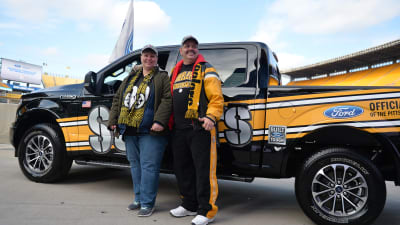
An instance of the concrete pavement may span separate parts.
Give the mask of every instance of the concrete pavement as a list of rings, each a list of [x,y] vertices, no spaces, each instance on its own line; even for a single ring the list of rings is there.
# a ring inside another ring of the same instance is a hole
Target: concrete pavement
[[[192,217],[176,219],[170,216],[168,210],[180,204],[174,175],[161,175],[156,210],[150,218],[140,218],[136,216],[136,211],[127,211],[126,207],[132,199],[132,186],[129,171],[74,165],[67,179],[55,184],[44,184],[32,182],[25,178],[19,168],[10,145],[0,145],[0,225],[45,225],[49,224],[66,225],[133,225],[177,225],[184,224],[189,225]],[[219,197],[217,203],[220,211],[214,224],[227,225],[241,225],[245,224],[258,225],[298,225],[313,224],[302,212],[296,201],[294,193],[294,179],[284,179],[280,180],[268,179],[257,179],[252,183],[245,183],[219,180]],[[387,182],[388,197],[386,206],[382,214],[374,224],[400,224],[400,187],[394,187],[393,182]]]

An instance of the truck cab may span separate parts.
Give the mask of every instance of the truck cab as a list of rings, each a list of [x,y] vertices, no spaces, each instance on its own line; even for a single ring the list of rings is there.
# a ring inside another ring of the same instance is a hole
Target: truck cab
[[[265,142],[259,136],[257,141],[253,140],[253,129],[256,116],[260,122],[265,119],[265,115],[252,115],[249,106],[259,99],[264,99],[269,82],[280,84],[280,76],[276,58],[264,43],[243,43],[199,44],[200,52],[216,69],[222,81],[222,88],[226,102],[224,115],[218,124],[219,149],[218,174],[227,179],[252,180],[255,175],[251,175],[261,169],[260,161]],[[98,154],[123,155],[125,149],[121,140],[117,137],[113,137],[104,125],[107,119],[113,96],[122,81],[134,66],[140,64],[140,52],[136,51],[128,56],[121,58],[97,73],[89,73],[85,79],[85,88],[80,98],[81,102],[91,101],[91,108],[79,110],[77,117],[88,116],[88,124],[94,135],[90,135],[88,144],[75,149],[92,149]],[[158,64],[162,70],[170,71],[181,58],[179,54],[179,46],[158,47],[159,55]],[[165,172],[172,171],[172,163],[171,151],[167,150],[164,157],[163,168]],[[96,117],[104,114],[101,125]],[[91,163],[87,159],[78,162]],[[105,136],[100,140],[97,136],[101,135]]]

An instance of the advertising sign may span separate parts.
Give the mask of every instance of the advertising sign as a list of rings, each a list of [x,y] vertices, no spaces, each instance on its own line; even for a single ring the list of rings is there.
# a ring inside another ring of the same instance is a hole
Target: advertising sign
[[[0,90],[8,91],[12,91],[12,88],[11,88],[7,85],[1,82],[0,83]]]
[[[14,90],[25,91],[30,92],[41,89],[37,87],[30,87],[18,85],[12,84],[10,84],[9,87],[10,87]]]
[[[42,66],[21,62],[13,60],[1,58],[2,64],[0,74],[0,78],[6,80],[18,81],[23,82],[34,84],[41,84]]]

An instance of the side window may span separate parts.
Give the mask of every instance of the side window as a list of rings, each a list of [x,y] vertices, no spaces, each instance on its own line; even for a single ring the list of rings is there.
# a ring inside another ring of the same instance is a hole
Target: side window
[[[269,52],[269,70],[270,78],[269,85],[279,85],[279,75],[278,64],[276,59],[271,50]]]
[[[114,69],[115,70],[110,70],[110,71],[105,77],[102,89],[102,93],[105,94],[115,94],[123,80],[127,77],[135,65],[140,65],[141,63],[140,59],[140,55],[136,55],[127,63],[129,63]],[[161,69],[165,70],[169,55],[169,52],[159,52],[158,60],[158,64]]]
[[[159,52],[158,59],[158,66],[163,70],[167,69],[166,68],[166,67],[170,53],[171,52]]]
[[[205,57],[206,61],[210,63],[216,70],[220,77],[222,81],[222,87],[237,87],[247,82],[247,65],[248,55],[246,49],[234,48],[236,49],[200,49],[200,53]],[[179,53],[178,61],[182,59],[182,57]]]
[[[135,57],[134,59],[127,64],[124,65],[120,67],[116,68],[108,73],[105,78],[104,81],[102,88],[102,93],[105,94],[115,94],[123,80],[124,79],[128,76],[134,66],[140,64],[140,59],[139,57]]]
[[[206,60],[214,66],[221,79],[223,83],[222,86],[225,87],[236,87],[247,82],[247,49],[214,49],[210,50],[206,49],[204,50],[200,50],[200,53],[204,56]]]
[[[261,88],[267,88],[269,84],[268,85],[268,81],[270,84],[271,80],[272,79],[268,79],[268,69],[269,65],[268,63],[267,54],[265,50],[263,48],[261,51],[260,63],[258,64],[260,65],[259,69],[258,82],[258,86]]]

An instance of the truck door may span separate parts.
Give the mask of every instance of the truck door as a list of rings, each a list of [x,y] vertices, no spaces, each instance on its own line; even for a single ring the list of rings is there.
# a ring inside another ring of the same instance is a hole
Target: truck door
[[[268,107],[268,103],[266,103],[264,111],[264,143],[261,160],[261,170],[260,172],[266,176],[273,177],[280,176],[280,172],[283,164],[283,158],[287,156],[285,149],[286,141],[286,127],[278,122],[280,118],[274,117]],[[279,97],[273,89],[276,88],[281,84],[281,75],[279,71],[277,57],[270,49],[266,48],[261,50],[259,65],[258,82],[259,90],[260,90],[259,94],[269,101],[273,96]],[[280,116],[284,119],[290,114],[291,108],[289,107],[279,111]]]
[[[253,171],[259,169],[260,153],[262,144],[257,144],[257,138],[253,134],[253,130],[257,116],[253,111],[253,106],[257,103],[256,96],[256,62],[257,48],[252,45],[241,45],[225,45],[219,48],[209,48],[200,46],[200,52],[205,58],[209,62],[215,67],[223,83],[222,86],[225,102],[224,113],[218,124],[218,135],[219,139],[218,158],[219,174],[224,174],[228,175],[235,174],[241,175],[247,171]],[[262,142],[262,137],[259,141]]]

